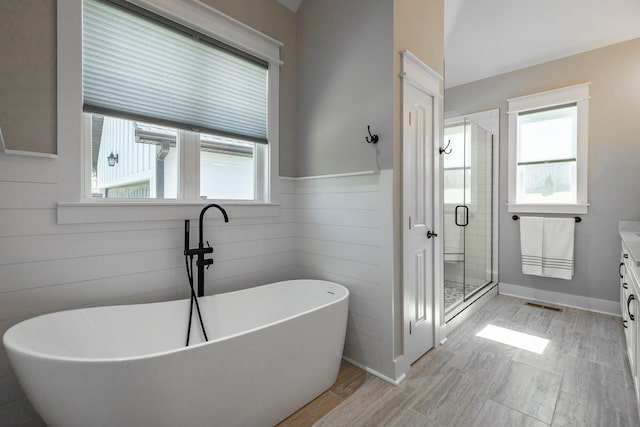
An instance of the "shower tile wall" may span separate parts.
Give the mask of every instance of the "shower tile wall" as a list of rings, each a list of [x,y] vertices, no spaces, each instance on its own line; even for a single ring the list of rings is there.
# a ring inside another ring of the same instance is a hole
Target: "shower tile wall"
[[[445,206],[444,221],[444,245],[445,259],[447,271],[446,277],[456,281],[462,282],[462,264],[460,261],[464,261],[463,250],[463,228],[456,225],[455,220],[454,207],[449,205]]]
[[[467,277],[481,281],[491,277],[491,261],[487,254],[491,252],[491,195],[492,191],[491,184],[491,150],[486,148],[490,146],[490,135],[483,129],[476,126],[471,126],[471,141],[475,141],[471,145],[471,157],[472,161],[471,172],[471,203],[468,203],[470,219],[465,231],[465,268]]]
[[[497,210],[499,198],[499,160],[500,148],[499,109],[494,109],[472,115],[472,119],[482,128],[486,130],[490,139],[493,134],[492,158],[487,159],[486,167],[491,167],[491,162],[493,162],[493,171],[492,182],[490,181],[486,184],[493,187],[490,193],[488,189],[485,193],[487,197],[492,197],[493,211],[489,210],[489,215],[493,215],[492,219],[493,223],[493,242],[488,250],[492,250],[492,257],[493,269],[489,265],[487,270],[492,272],[491,278],[494,283],[498,282],[498,258],[499,258],[497,237],[498,223],[499,219]]]
[[[462,283],[465,277],[480,280],[490,276],[491,266],[486,254],[491,251],[491,201],[492,192],[491,169],[491,152],[485,148],[490,142],[490,134],[476,126],[471,126],[471,141],[483,141],[470,144],[471,154],[471,167],[470,188],[471,200],[466,203],[469,208],[469,225],[465,228],[455,225],[455,217],[454,206],[450,205],[445,208],[444,220],[445,228],[445,277],[451,281]],[[460,261],[465,260],[464,264]]]

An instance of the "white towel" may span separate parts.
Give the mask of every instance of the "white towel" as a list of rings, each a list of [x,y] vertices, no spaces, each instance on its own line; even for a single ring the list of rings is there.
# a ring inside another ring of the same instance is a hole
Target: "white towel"
[[[545,277],[559,278],[569,280],[573,279],[574,269],[574,242],[575,218],[545,218],[544,223],[542,247],[543,248],[542,269],[542,275]]]
[[[522,268],[523,274],[528,274],[569,280],[573,278],[574,268],[574,237],[575,219],[531,217],[522,217],[520,226],[521,240]]]
[[[542,254],[543,232],[544,218],[540,217],[520,217],[520,224],[521,251],[522,263],[522,270],[523,274],[537,275],[542,276]]]

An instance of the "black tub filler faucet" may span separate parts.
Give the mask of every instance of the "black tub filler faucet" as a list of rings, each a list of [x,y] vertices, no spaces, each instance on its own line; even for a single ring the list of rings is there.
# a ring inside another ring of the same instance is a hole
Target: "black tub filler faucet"
[[[204,247],[203,238],[203,220],[205,213],[209,208],[214,207],[220,210],[224,218],[224,222],[230,222],[227,213],[224,208],[217,204],[207,204],[201,211],[199,219],[199,239],[198,248],[194,249],[189,249],[189,231],[190,225],[189,220],[185,220],[185,245],[184,256],[192,256],[197,255],[197,260],[196,264],[198,271],[198,277],[197,296],[199,297],[204,296],[204,274],[205,266],[208,268],[213,262],[213,258],[205,259],[205,254],[214,252],[212,248],[207,241],[207,247]]]

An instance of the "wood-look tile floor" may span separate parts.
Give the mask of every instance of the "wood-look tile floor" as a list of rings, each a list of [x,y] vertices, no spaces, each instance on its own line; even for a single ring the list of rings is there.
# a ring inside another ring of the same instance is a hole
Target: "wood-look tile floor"
[[[568,308],[560,312],[524,305],[524,300],[499,295],[449,335],[446,343],[427,353],[412,366],[405,380],[398,386],[394,386],[343,361],[337,382],[332,388],[282,422],[279,426],[306,426],[329,427],[356,426],[492,426],[640,426],[631,377],[625,351],[623,330],[620,318]],[[542,355],[475,336],[489,324],[549,340]]]

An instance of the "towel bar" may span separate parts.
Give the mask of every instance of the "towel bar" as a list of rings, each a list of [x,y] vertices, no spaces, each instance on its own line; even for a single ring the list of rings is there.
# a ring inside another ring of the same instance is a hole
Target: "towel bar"
[[[582,221],[581,217],[576,216],[575,218],[575,222],[578,223]],[[519,220],[521,218],[517,215],[513,215],[512,218],[515,222],[515,220]]]

